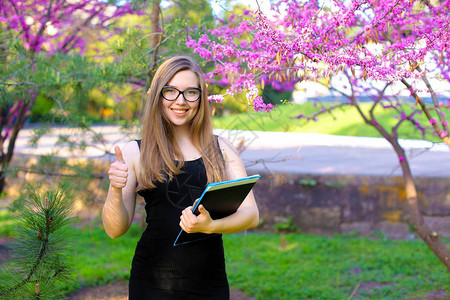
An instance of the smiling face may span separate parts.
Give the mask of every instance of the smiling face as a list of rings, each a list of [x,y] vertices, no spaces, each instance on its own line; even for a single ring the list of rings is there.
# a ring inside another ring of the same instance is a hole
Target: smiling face
[[[162,107],[164,116],[165,115],[166,119],[179,128],[188,129],[190,121],[194,118],[198,110],[201,99],[194,102],[189,102],[185,100],[182,94],[179,94],[175,100],[171,101],[164,99],[161,95]],[[178,89],[179,91],[183,91],[190,88],[200,88],[198,79],[196,74],[189,70],[182,70],[175,74],[171,79],[166,85]]]

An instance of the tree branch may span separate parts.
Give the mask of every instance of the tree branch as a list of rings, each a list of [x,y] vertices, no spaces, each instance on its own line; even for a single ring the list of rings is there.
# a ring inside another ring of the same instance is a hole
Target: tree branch
[[[419,104],[426,116],[429,121],[433,119],[424,103],[417,93],[414,91],[412,86],[403,78],[402,78],[401,82],[406,86],[411,93],[411,94],[416,100],[416,104]],[[439,137],[450,147],[450,139],[448,135],[443,137],[441,135],[441,131],[437,124],[433,122],[430,122],[430,123],[438,136]]]

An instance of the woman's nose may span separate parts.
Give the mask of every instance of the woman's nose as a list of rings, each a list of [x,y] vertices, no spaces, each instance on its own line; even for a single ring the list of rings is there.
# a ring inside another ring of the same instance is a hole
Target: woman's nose
[[[175,103],[180,104],[184,104],[185,100],[186,101],[183,94],[181,93],[180,92],[178,96],[175,100]]]

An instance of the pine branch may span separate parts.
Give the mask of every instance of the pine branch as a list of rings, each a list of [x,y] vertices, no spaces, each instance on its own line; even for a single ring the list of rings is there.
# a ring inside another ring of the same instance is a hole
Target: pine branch
[[[13,259],[17,262],[18,271],[11,273],[16,273],[15,276],[20,275],[20,280],[13,285],[0,291],[0,298],[6,295],[26,294],[28,290],[25,286],[30,283],[36,286],[36,290],[33,297],[40,299],[44,296],[42,288],[38,291],[37,286],[41,283],[50,290],[57,290],[56,286],[58,282],[69,280],[67,275],[71,271],[61,253],[66,250],[67,240],[63,229],[73,220],[70,216],[73,210],[72,195],[68,193],[64,186],[52,189],[45,193],[40,193],[28,188],[29,196],[25,204],[20,207],[19,223],[17,224],[20,238],[15,244],[13,250],[16,254]]]

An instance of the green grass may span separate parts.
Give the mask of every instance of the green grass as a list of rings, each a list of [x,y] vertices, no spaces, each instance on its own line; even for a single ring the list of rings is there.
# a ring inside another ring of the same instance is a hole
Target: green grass
[[[353,294],[354,299],[408,299],[412,297],[425,297],[438,294],[450,296],[450,275],[446,269],[422,241],[384,240],[373,240],[343,235],[328,237],[294,234],[281,235],[271,234],[249,234],[247,235],[231,235],[225,237],[228,273],[231,285],[254,295],[259,299],[347,299]]]
[[[407,241],[373,240],[343,235],[328,237],[294,234],[283,235],[254,233],[246,235],[240,234],[224,236],[228,274],[231,288],[242,290],[261,299],[346,299],[354,292],[354,299],[382,298],[387,299],[405,299],[413,297],[425,297],[433,294],[450,295],[450,275],[440,261],[436,258],[422,241]],[[136,243],[140,234],[138,227],[134,225],[129,233],[113,241],[107,237],[100,225],[75,230],[75,238],[77,242],[75,259],[78,270],[76,274],[80,286],[98,285],[117,280],[128,280],[129,270]]]
[[[102,225],[90,225],[85,227],[74,229],[74,259],[77,271],[76,274],[76,281],[82,286],[95,286],[118,280],[127,280],[129,277],[129,270],[136,245],[140,233],[137,226],[133,226],[127,234],[121,238],[113,239],[109,238],[104,231]]]
[[[280,105],[274,110],[269,113],[252,111],[233,114],[221,117],[213,117],[214,128],[227,129],[235,129],[255,131],[301,132],[306,133],[314,133],[351,136],[374,137],[381,137],[377,130],[364,123],[354,107],[347,106],[333,110],[331,114],[327,113],[319,117],[317,121],[308,121],[304,118],[300,119],[295,119],[300,113],[309,116],[320,109],[312,103],[306,103],[301,105]],[[377,109],[375,113],[376,118],[380,124],[384,125],[390,132],[392,127],[397,123],[396,113],[391,110]],[[403,122],[399,131],[400,138],[413,139],[422,139],[420,132],[413,127],[410,123]],[[422,113],[417,119],[422,124],[429,124],[425,117]],[[365,103],[361,105],[363,110],[369,110],[369,103]],[[437,137],[429,135],[426,137],[434,141],[438,141]],[[442,110],[449,115],[449,109]]]
[[[14,231],[14,222],[9,211],[5,208],[0,210],[0,238],[3,237],[8,237],[13,235]]]
[[[384,240],[374,240],[346,235],[339,235],[328,237],[299,234],[272,234],[253,233],[245,234],[224,235],[224,242],[226,251],[227,271],[231,288],[243,290],[246,294],[253,295],[259,299],[350,299],[404,299],[440,295],[442,300],[450,295],[450,275],[442,264],[422,241]],[[128,233],[118,239],[111,239],[105,234],[101,225],[97,223],[72,229],[73,262],[75,266],[74,280],[78,283],[73,286],[67,286],[68,291],[87,286],[96,286],[119,280],[127,280],[134,250],[141,232],[137,224],[133,225]],[[10,220],[4,215],[0,220],[0,228]],[[444,241],[450,244],[450,238]]]

